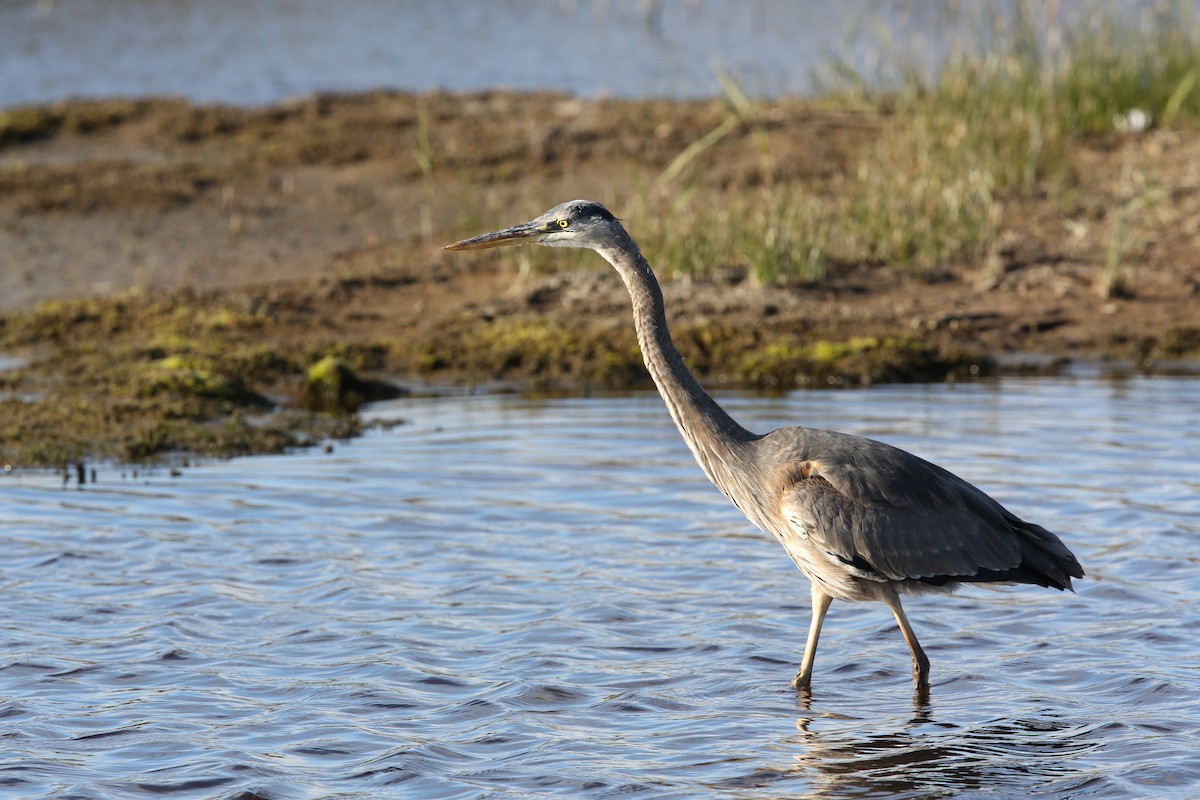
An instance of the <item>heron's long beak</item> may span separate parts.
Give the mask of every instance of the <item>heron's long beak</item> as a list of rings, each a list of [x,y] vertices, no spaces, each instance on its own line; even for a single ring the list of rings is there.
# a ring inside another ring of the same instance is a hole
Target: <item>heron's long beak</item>
[[[445,246],[443,249],[452,250],[486,249],[508,245],[519,245],[530,239],[547,232],[539,227],[529,222],[462,240]]]

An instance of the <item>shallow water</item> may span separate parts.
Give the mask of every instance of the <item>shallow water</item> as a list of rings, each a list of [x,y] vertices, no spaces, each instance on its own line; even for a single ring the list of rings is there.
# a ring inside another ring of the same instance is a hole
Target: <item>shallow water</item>
[[[1063,536],[1089,571],[1074,595],[1027,587],[910,599],[906,605],[934,665],[930,702],[913,701],[905,646],[884,606],[834,603],[826,623],[810,702],[790,689],[808,621],[808,586],[773,541],[752,529],[702,477],[655,395],[543,400],[490,396],[406,401],[377,411],[407,423],[320,451],[137,474],[108,466],[83,488],[46,475],[0,475],[0,585],[4,602],[0,672],[0,793],[13,796],[358,797],[1024,797],[1190,797],[1200,788],[1200,674],[1194,644],[1200,629],[1200,385],[1195,378],[1073,378],[721,398],[748,427],[761,430],[796,421],[884,438],[949,467]]]
[[[368,91],[376,89],[472,91],[497,88],[564,91],[585,96],[685,97],[721,95],[715,69],[727,70],[751,95],[805,94],[819,87],[816,78],[837,63],[848,65],[868,79],[895,80],[909,64],[933,68],[953,49],[979,47],[1010,5],[977,0],[907,3],[861,0],[834,3],[716,0],[613,2],[606,0],[487,0],[441,0],[437,3],[358,0],[333,4],[311,0],[26,0],[0,4],[0,107],[78,97],[177,95],[193,101],[259,104],[319,91]],[[1129,0],[1117,5],[1088,0],[1063,0],[1038,7],[1039,23],[1054,30],[1074,30],[1100,7],[1133,28],[1146,23],[1164,4],[1158,0]],[[1174,0],[1173,7],[1200,9],[1198,0]]]
[[[895,38],[894,49],[920,61],[929,50],[940,56],[984,12],[958,12],[956,4],[918,4],[903,8],[873,0],[833,4],[712,0],[661,3],[543,2],[536,0],[442,0],[438,4],[359,0],[332,5],[318,0],[176,0],[43,0],[0,5],[0,107],[77,96],[178,95],[203,102],[264,103],[316,91],[367,91],[379,88],[466,91],[494,88],[567,91],[588,96],[688,96],[720,94],[713,65],[729,70],[753,93],[810,91],[813,72],[838,56],[867,71],[884,59],[880,28]]]

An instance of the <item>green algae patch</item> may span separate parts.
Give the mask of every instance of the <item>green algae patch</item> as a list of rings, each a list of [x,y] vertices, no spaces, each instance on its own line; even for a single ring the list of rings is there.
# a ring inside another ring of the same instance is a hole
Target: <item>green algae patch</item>
[[[1190,325],[1178,325],[1167,329],[1162,336],[1157,348],[1168,358],[1180,358],[1200,355],[1200,326]]]
[[[626,309],[615,315],[509,313],[495,316],[450,315],[420,327],[401,316],[367,316],[330,300],[327,291],[299,288],[284,293],[274,290],[127,292],[108,297],[48,302],[30,311],[0,316],[0,351],[19,357],[18,365],[0,373],[0,463],[21,467],[61,467],[86,460],[152,461],[177,452],[227,456],[280,451],[363,430],[357,411],[364,403],[400,396],[404,392],[382,375],[417,375],[441,383],[513,382],[534,388],[626,388],[650,384]],[[946,378],[987,372],[987,362],[971,354],[955,355],[914,339],[883,335],[811,340],[795,330],[708,320],[678,325],[677,340],[684,357],[704,382],[774,389]]]
[[[31,106],[19,106],[0,112],[0,147],[13,143],[17,143],[52,136],[62,127],[62,119],[45,107]]]
[[[42,106],[28,105],[11,107],[0,111],[0,147],[51,137],[61,132],[94,133],[117,125],[147,111],[151,106],[151,102],[115,99],[78,102],[65,102]]]
[[[975,354],[946,352],[917,340],[891,337],[865,336],[842,341],[771,343],[746,353],[742,358],[737,370],[740,381],[761,387],[782,389],[814,385],[868,385],[873,383],[947,379],[985,374],[993,370],[990,361]]]
[[[128,292],[109,297],[47,302],[29,311],[0,316],[0,351],[21,355],[20,366],[0,373],[0,461],[15,468],[62,467],[85,460],[153,461],[175,452],[219,457],[280,451],[362,431],[362,422],[354,415],[331,416],[305,408],[302,388],[310,351],[321,346],[299,334],[308,322],[302,309],[291,306],[279,310],[263,297],[235,292],[178,291],[166,293]],[[396,394],[386,383],[361,378],[344,384],[341,401],[353,390],[363,401]]]
[[[357,412],[363,404],[404,394],[387,376],[415,376],[439,384],[509,383],[540,389],[632,388],[651,385],[625,306],[604,313],[513,309],[475,314],[460,306],[429,320],[392,312],[396,297],[380,297],[385,290],[408,291],[409,283],[379,284],[360,298],[378,304],[364,311],[352,293],[342,297],[335,282],[314,286],[266,287],[223,290],[129,291],[106,297],[48,302],[26,312],[0,315],[0,351],[17,357],[16,366],[0,373],[0,463],[20,467],[60,467],[86,460],[153,461],[178,452],[220,456],[275,452],[362,430]],[[702,381],[716,385],[785,389],[800,386],[855,385],[887,381],[936,380],[988,371],[988,363],[974,355],[950,354],[929,343],[882,333],[839,340],[801,335],[803,328],[741,316],[680,322],[675,333],[681,352]]]
[[[501,376],[518,370],[526,371],[535,376],[547,374],[571,363],[580,352],[582,345],[573,331],[551,320],[540,318],[498,320],[479,332],[476,342],[475,359],[480,368]]]
[[[288,412],[255,418],[236,412],[227,417],[209,420],[201,424],[192,424],[187,421],[165,419],[145,421],[124,432],[115,454],[120,460],[136,462],[154,460],[166,453],[181,452],[224,458],[233,456],[283,452],[289,449],[311,445],[325,439],[335,438],[342,439],[359,435],[365,427],[357,417],[319,418]]]
[[[260,395],[247,388],[240,378],[223,374],[191,364],[181,356],[173,355],[151,363],[147,369],[142,370],[136,391],[142,396],[152,396],[162,393],[188,394],[211,399],[228,401],[240,406],[256,406],[269,407],[269,403]]]
[[[310,411],[340,414],[353,414],[366,402],[396,398],[404,393],[393,385],[384,381],[364,379],[350,362],[341,357],[330,355],[323,358],[307,370],[301,402],[303,408]]]
[[[306,392],[325,394],[343,395],[351,386],[359,381],[357,374],[351,365],[343,359],[333,356],[326,356],[308,369]]]
[[[759,386],[776,387],[788,387],[796,385],[797,377],[807,371],[808,363],[804,348],[798,345],[772,343],[745,354],[736,372],[738,378]]]
[[[406,348],[414,370],[429,375],[452,374],[461,380],[464,375],[471,381],[497,381],[520,380],[540,389],[556,385],[597,386],[624,388],[644,383],[648,380],[634,334],[627,322],[615,330],[570,320],[568,325],[555,319],[537,316],[516,316],[481,322],[470,322],[458,327],[448,326],[433,340],[420,347],[410,345]]]

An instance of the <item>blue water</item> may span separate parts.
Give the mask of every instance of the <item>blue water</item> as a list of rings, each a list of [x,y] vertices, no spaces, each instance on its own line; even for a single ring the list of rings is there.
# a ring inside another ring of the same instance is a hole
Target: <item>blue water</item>
[[[980,0],[903,3],[863,0],[836,3],[783,0],[639,0],[633,3],[604,0],[445,0],[425,2],[286,0],[26,0],[0,3],[0,107],[78,97],[177,95],[194,101],[260,104],[319,91],[366,91],[375,89],[471,91],[494,88],[565,91],[584,96],[719,96],[718,69],[728,72],[752,95],[807,94],[820,86],[835,62],[847,65],[871,80],[892,81],[907,64],[933,69],[955,48],[973,48],[986,40],[1009,6]],[[1054,31],[1072,30],[1102,10],[1131,26],[1142,25],[1165,5],[1158,0],[1137,0],[1114,6],[1089,0],[1032,4],[1037,23],[1052,40]],[[1175,0],[1174,6],[1200,11],[1200,0]]]
[[[188,0],[166,3],[149,0],[47,0],[0,5],[0,107],[72,96],[179,95],[201,101],[264,103],[315,91],[363,91],[377,88],[472,90],[501,87],[530,90],[557,89],[590,96],[709,95],[720,92],[712,69],[717,62],[747,82],[753,91],[793,92],[810,86],[812,70],[827,63],[836,48],[859,60],[869,57],[870,44],[844,45],[862,31],[865,16],[896,19],[924,40],[954,25],[935,12],[885,13],[874,0],[843,4],[698,2],[636,3],[443,0],[437,3],[394,3],[383,0],[354,0],[333,5],[315,0]]]
[[[808,620],[808,585],[772,540],[752,529],[702,477],[654,394],[541,400],[509,395],[401,401],[372,413],[406,423],[319,451],[147,471],[106,465],[83,487],[48,474],[0,473],[0,795],[18,797],[516,798],[535,797],[1194,797],[1200,790],[1200,672],[1194,650],[1200,627],[1200,386],[1194,378],[1103,379],[1080,376],[957,386],[914,386],[721,398],[741,421],[757,430],[798,421],[887,439],[973,479],[1020,514],[1059,532],[1089,571],[1075,595],[1028,587],[911,599],[905,604],[933,664],[931,699],[924,705],[912,696],[908,653],[886,607],[835,603],[826,622],[810,701],[791,690]]]

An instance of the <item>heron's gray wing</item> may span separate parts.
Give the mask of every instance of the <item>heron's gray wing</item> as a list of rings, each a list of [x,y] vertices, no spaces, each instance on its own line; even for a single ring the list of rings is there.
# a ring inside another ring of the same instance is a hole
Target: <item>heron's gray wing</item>
[[[808,460],[782,490],[780,509],[794,533],[865,576],[892,580],[967,577],[984,571],[997,572],[1018,568],[1022,561],[1021,541],[1009,520],[1019,521],[982,491],[950,473],[911,454],[871,441],[870,452],[858,451],[854,460]]]

